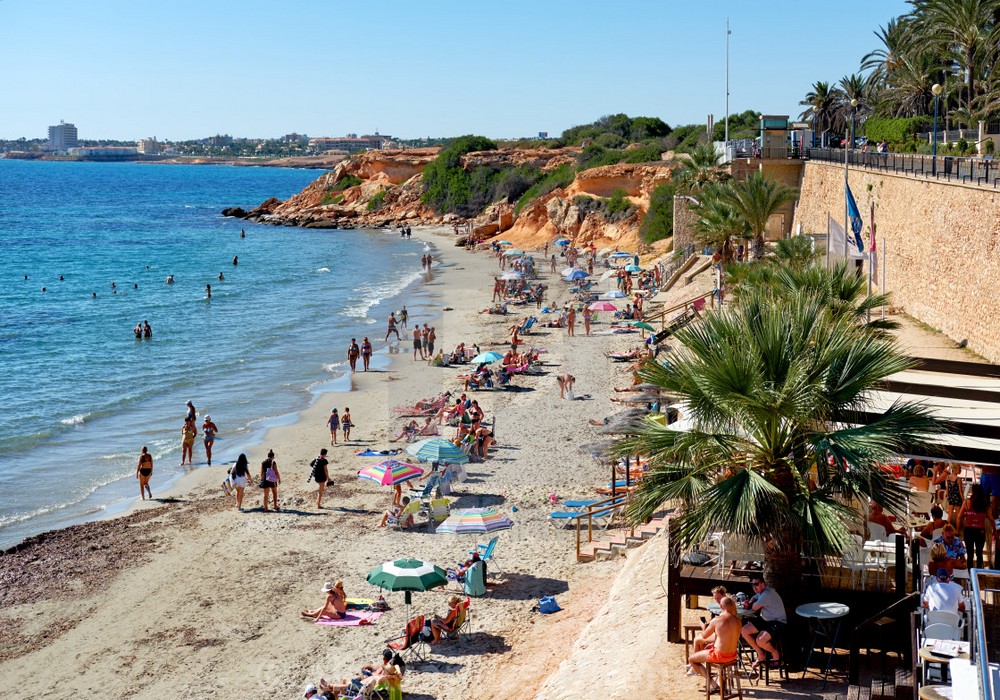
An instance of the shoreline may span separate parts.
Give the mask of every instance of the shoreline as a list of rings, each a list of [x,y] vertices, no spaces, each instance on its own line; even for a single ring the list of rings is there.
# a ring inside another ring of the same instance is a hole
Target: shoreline
[[[259,489],[250,488],[241,514],[219,489],[223,471],[201,470],[199,481],[163,504],[139,508],[128,515],[53,532],[19,552],[0,557],[0,575],[7,584],[0,595],[0,627],[10,642],[0,654],[0,690],[11,696],[30,684],[39,694],[84,692],[110,698],[207,697],[235,693],[247,698],[295,696],[305,683],[348,674],[380,653],[383,640],[401,632],[407,613],[400,593],[386,595],[392,608],[373,628],[324,628],[302,622],[296,611],[319,600],[322,581],[343,579],[350,597],[373,597],[378,592],[364,582],[366,572],[383,561],[409,555],[451,566],[481,537],[434,534],[423,525],[408,533],[376,526],[390,499],[390,490],[356,478],[355,471],[376,461],[353,455],[365,446],[383,448],[402,423],[391,409],[448,390],[462,391],[457,368],[432,368],[401,351],[385,371],[352,374],[352,392],[320,394],[292,424],[273,427],[249,454],[252,470],[268,447],[274,447],[282,476],[278,513],[261,513]],[[547,493],[567,498],[586,496],[607,480],[606,467],[581,454],[576,446],[596,439],[586,420],[614,412],[610,387],[632,382],[624,368],[606,362],[601,353],[637,344],[640,336],[567,337],[562,330],[540,328],[525,339],[543,349],[544,375],[517,377],[518,391],[469,392],[497,422],[498,447],[486,462],[468,465],[469,479],[450,496],[454,508],[496,504],[511,515],[517,526],[501,534],[497,555],[504,574],[487,597],[473,601],[473,634],[409,672],[403,691],[431,698],[455,698],[507,683],[511,669],[529,672],[535,688],[562,660],[558,649],[583,628],[619,568],[613,561],[578,565],[573,556],[573,534],[549,528]],[[455,248],[450,231],[428,240],[439,243],[434,278],[424,286],[436,302],[437,326],[440,347],[451,350],[459,341],[504,346],[507,325],[537,311],[528,306],[509,316],[482,315],[497,266],[493,257]],[[330,447],[324,423],[332,403],[350,406],[356,425],[351,446]],[[306,482],[311,459],[322,446],[330,448],[333,486],[318,511],[313,486]],[[554,373],[570,370],[593,400],[559,401]],[[440,612],[453,589],[414,594],[414,613]],[[541,595],[556,595],[566,612],[546,618],[525,612]],[[549,303],[567,298],[566,286],[545,274]],[[73,615],[63,613],[71,600]]]

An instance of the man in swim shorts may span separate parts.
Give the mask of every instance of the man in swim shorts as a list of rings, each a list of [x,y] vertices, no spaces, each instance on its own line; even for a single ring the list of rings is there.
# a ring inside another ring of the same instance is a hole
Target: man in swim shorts
[[[399,333],[396,327],[397,325],[397,320],[394,312],[391,312],[387,322],[387,332],[384,340],[388,341],[389,336],[392,334],[396,335],[397,340],[401,340],[400,339]]]
[[[714,642],[709,643],[705,649],[692,653],[689,658],[691,669],[703,676],[711,687],[711,692],[715,692],[718,688],[718,684],[711,679],[707,670],[703,664],[707,663],[720,664],[728,663],[736,660],[738,644],[741,634],[741,624],[737,615],[735,604],[731,598],[725,596],[720,600],[721,614],[710,622],[702,635],[714,635]]]

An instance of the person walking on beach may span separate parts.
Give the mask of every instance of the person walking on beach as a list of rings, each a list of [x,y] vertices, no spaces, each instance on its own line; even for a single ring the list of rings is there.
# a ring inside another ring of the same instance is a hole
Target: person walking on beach
[[[418,358],[418,353],[423,359],[422,346],[422,333],[419,326],[415,326],[412,336],[413,338],[413,359],[415,362]]]
[[[280,511],[277,502],[277,488],[281,481],[280,474],[278,470],[273,451],[269,450],[267,457],[261,464],[261,475],[260,488],[263,489],[263,511],[268,512],[268,495],[270,491],[274,511]]]
[[[408,312],[405,305],[403,305],[399,313],[399,322],[402,328],[405,329],[407,328]]]
[[[153,470],[153,459],[146,446],[143,446],[138,461],[136,475],[139,482],[140,490],[140,495],[142,500],[146,500],[146,494],[151,500],[151,493],[149,485],[149,480]]]
[[[366,373],[369,369],[369,365],[372,354],[372,346],[370,340],[366,337],[364,337],[361,347],[361,353],[363,364],[363,369]]]
[[[184,466],[186,462],[193,467],[193,446],[197,431],[194,418],[186,419],[182,429],[182,460],[180,465]]]
[[[206,415],[202,426],[203,438],[207,461],[207,463],[210,467],[212,463],[212,450],[215,438],[218,431],[216,424],[212,421],[210,416]]]
[[[553,254],[550,259],[550,270],[553,274],[557,272],[557,262],[555,254]]]
[[[385,337],[385,341],[388,341],[390,335],[395,334],[397,340],[401,340],[396,326],[397,326],[397,320],[394,312],[391,312],[387,322],[387,332]]]
[[[570,306],[567,311],[567,315],[566,319],[567,323],[567,336],[575,336],[576,311],[574,307]]]
[[[347,442],[350,438],[350,433],[353,426],[349,407],[345,407],[341,421],[344,441]]]
[[[333,408],[327,422],[330,430],[331,438],[331,445],[337,445],[337,432],[340,428],[340,419],[337,408]]]
[[[327,448],[322,448],[319,454],[311,463],[312,471],[311,478],[318,484],[317,509],[322,509],[322,500],[326,485],[329,479],[328,466],[329,462],[326,456],[328,452]]]
[[[594,313],[589,307],[585,307],[582,312],[582,316],[585,329],[585,335],[588,336],[590,335],[591,327],[591,321]]]
[[[360,355],[360,348],[357,343],[355,338],[352,338],[347,353],[349,364],[352,372],[356,372],[356,366],[358,358]]]
[[[241,453],[230,471],[231,479],[236,495],[236,506],[238,510],[242,510],[245,489],[247,485],[250,473],[248,464],[248,460],[245,454]]]
[[[436,334],[434,327],[431,327],[425,331],[424,338],[426,346],[426,357],[429,361],[433,357]]]

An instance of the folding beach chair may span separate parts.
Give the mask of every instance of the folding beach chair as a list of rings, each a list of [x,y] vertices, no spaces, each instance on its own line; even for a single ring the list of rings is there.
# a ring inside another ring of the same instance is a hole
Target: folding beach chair
[[[403,509],[398,516],[390,515],[387,520],[387,524],[400,531],[413,526],[413,520],[415,515],[419,512],[421,505],[420,501],[413,499]]]
[[[447,519],[450,514],[450,501],[446,498],[439,498],[431,501],[428,505],[426,512],[428,519],[428,526],[433,531],[437,524]]]
[[[440,474],[434,473],[429,476],[424,486],[419,489],[410,489],[410,497],[421,501],[428,501],[438,497],[438,490],[441,478]]]
[[[386,646],[398,652],[408,661],[410,656],[422,661],[426,659],[421,650],[425,647],[429,647],[422,634],[425,626],[425,616],[421,615],[410,620],[406,626],[402,636],[385,640]]]
[[[495,557],[495,551],[498,541],[498,537],[494,536],[487,544],[478,543],[475,550],[469,552],[470,555],[476,551],[480,551],[480,557],[483,562],[488,564],[487,571],[494,570],[502,574],[502,569],[498,564]]]
[[[445,634],[444,639],[455,641],[459,640],[463,634],[468,634],[471,630],[471,617],[470,612],[471,598],[467,597],[459,603],[459,612],[453,630]]]

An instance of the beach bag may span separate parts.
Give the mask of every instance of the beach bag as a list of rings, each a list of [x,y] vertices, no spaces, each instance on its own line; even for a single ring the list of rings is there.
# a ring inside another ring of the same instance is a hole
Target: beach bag
[[[538,612],[542,614],[551,614],[562,610],[562,608],[558,606],[556,599],[552,596],[544,596],[539,599]]]
[[[319,457],[316,457],[310,464],[312,470],[310,478],[318,483],[324,480],[326,474],[325,465],[322,464]]]

